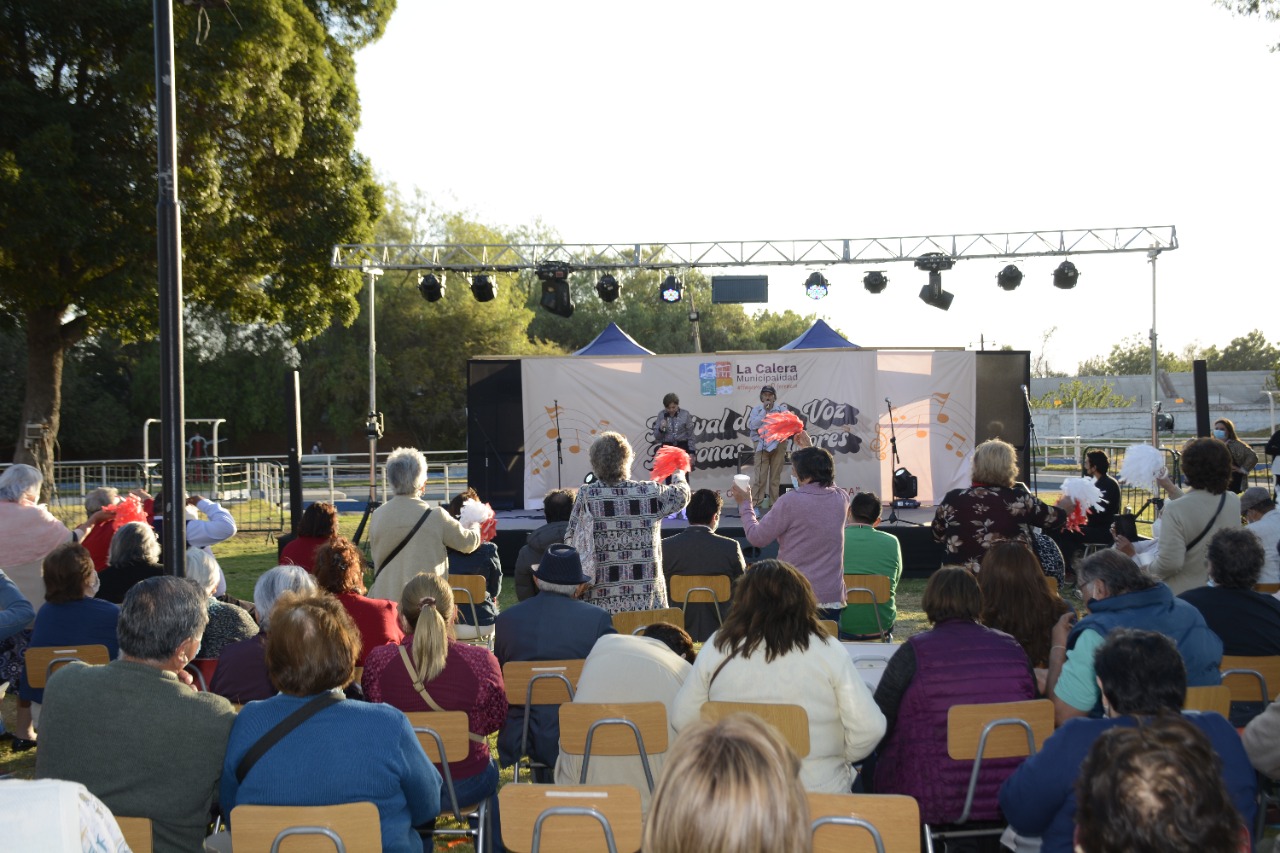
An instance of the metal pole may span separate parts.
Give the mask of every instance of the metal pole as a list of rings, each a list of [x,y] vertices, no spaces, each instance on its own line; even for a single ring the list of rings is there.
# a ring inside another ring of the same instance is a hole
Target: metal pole
[[[160,319],[162,468],[161,481],[162,505],[156,509],[163,518],[161,541],[164,565],[168,574],[185,575],[185,504],[184,435],[183,315],[180,214],[178,199],[176,100],[171,0],[153,0],[158,150],[157,250]]]
[[[377,410],[376,397],[376,346],[375,303],[376,279],[384,272],[379,268],[366,266],[363,271],[368,277],[368,309],[369,331],[368,353],[369,367],[369,410],[366,427],[369,444],[369,502],[371,506],[377,503],[377,442],[382,433],[380,417]]]
[[[701,353],[702,351],[700,336],[699,322],[700,316],[696,308],[696,305],[691,294],[690,303],[689,319],[692,325],[692,334],[694,350],[695,353]]]
[[[1160,444],[1157,426],[1158,372],[1157,311],[1157,259],[1161,249],[1153,245],[1148,252],[1148,258],[1151,265],[1152,281],[1152,323],[1150,332],[1151,352],[1151,398],[1150,403],[1152,447],[1160,448]]]

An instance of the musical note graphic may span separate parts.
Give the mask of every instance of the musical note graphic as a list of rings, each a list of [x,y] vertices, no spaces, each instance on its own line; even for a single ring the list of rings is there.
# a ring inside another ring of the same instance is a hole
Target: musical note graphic
[[[569,452],[575,454],[579,453],[581,450],[581,442],[580,431],[576,428],[574,429],[575,435],[575,442],[568,447]]]
[[[550,467],[550,461],[547,457],[542,449],[535,449],[529,458],[535,466],[532,472],[535,475]],[[538,457],[542,457],[540,461]]]
[[[950,395],[949,393],[934,392],[932,395],[933,400],[939,403],[939,408],[937,418],[938,423],[947,423],[951,418],[943,410],[949,401]]]
[[[957,432],[953,431],[946,441],[945,449],[954,451],[957,457],[962,457],[965,455],[964,446],[968,441],[967,437]]]
[[[543,406],[548,418],[554,419],[555,417],[564,412],[564,408],[558,405],[550,407]]]
[[[558,431],[554,426],[546,431],[546,437],[553,440],[558,437]]]

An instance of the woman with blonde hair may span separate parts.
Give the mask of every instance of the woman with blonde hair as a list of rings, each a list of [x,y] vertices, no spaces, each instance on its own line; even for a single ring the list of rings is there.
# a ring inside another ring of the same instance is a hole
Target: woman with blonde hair
[[[702,720],[686,728],[672,746],[672,759],[668,762],[658,784],[643,832],[642,849],[648,853],[770,853],[774,851],[811,851],[812,847],[805,791],[799,780],[800,761],[777,732],[754,715],[736,714],[714,724]]]
[[[471,741],[469,753],[448,762],[459,802],[474,803],[490,798],[495,830],[497,826],[496,795],[498,784],[498,764],[491,756],[486,737],[503,726],[508,708],[501,670],[496,658],[487,648],[457,642],[452,628],[457,614],[448,580],[432,573],[419,573],[406,584],[399,601],[399,622],[406,635],[400,645],[385,645],[371,650],[366,657],[362,685],[367,700],[385,703],[406,712],[435,711],[463,711],[468,714]]]

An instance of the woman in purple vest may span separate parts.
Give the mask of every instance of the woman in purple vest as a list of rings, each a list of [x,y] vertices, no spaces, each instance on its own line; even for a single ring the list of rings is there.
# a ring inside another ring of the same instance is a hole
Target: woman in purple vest
[[[921,604],[933,628],[910,638],[890,659],[874,697],[887,721],[887,733],[879,748],[874,777],[874,792],[911,795],[919,802],[922,821],[935,824],[953,822],[961,816],[973,762],[949,759],[947,752],[947,715],[951,705],[1019,701],[1035,698],[1035,680],[1026,654],[1014,637],[978,624],[983,599],[976,579],[961,567],[942,567],[930,577]],[[970,817],[979,821],[998,818],[997,793],[1000,785],[1014,770],[1021,759],[985,760]]]

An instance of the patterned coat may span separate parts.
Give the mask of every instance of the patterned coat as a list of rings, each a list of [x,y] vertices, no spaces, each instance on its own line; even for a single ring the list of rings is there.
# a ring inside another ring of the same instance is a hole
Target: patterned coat
[[[975,484],[970,488],[950,490],[937,507],[932,529],[935,539],[943,544],[946,552],[945,564],[968,564],[975,571],[989,548],[1002,541],[1020,541],[1034,548],[1029,527],[1058,529],[1066,522],[1067,513],[1055,507],[1048,506],[1026,491],[1017,488],[980,484]]]

